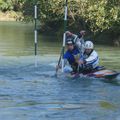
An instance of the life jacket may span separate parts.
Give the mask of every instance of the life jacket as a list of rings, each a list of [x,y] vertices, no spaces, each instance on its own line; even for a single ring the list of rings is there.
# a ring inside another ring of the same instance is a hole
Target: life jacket
[[[97,52],[94,50],[92,50],[90,54],[86,54],[84,51],[83,58],[85,60],[85,64],[88,66],[92,66],[90,67],[95,68],[98,66],[99,62],[99,58]]]
[[[78,65],[75,60],[75,57],[73,57],[79,54],[80,54],[79,50],[75,47],[72,51],[68,51],[70,50],[66,51],[66,53],[64,55],[64,59],[68,59],[67,60],[73,69],[73,71],[76,71],[78,66]]]

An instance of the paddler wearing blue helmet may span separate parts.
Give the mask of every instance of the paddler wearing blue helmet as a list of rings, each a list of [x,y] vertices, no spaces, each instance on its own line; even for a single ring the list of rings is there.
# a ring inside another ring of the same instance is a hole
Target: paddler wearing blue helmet
[[[74,42],[72,38],[70,36],[68,39],[67,37],[66,44],[67,50],[64,55],[64,60],[69,62],[69,65],[71,65],[71,67],[73,70],[73,72],[77,72],[78,64],[76,61],[75,56],[80,56],[80,52],[78,48],[76,47]]]
[[[70,36],[71,37],[67,37],[66,40],[66,51],[64,55],[64,63],[66,66],[68,62],[71,67],[72,69],[73,74],[74,73],[76,73],[77,72],[78,64],[74,56],[79,56],[80,58],[80,52],[78,48],[76,47],[72,37]],[[61,68],[61,63],[58,67],[57,65],[57,69]]]

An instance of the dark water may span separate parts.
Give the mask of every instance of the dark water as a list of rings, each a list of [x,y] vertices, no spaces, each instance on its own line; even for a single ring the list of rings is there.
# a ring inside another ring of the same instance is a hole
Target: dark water
[[[120,75],[116,80],[110,81],[100,80],[96,79],[82,78],[74,80],[62,77],[57,78],[54,76],[55,70],[54,66],[56,63],[58,58],[58,54],[60,50],[61,43],[57,42],[58,38],[54,36],[39,36],[38,56],[37,60],[38,64],[36,68],[34,64],[35,62],[34,53],[33,26],[29,24],[13,23],[15,22],[8,23],[2,22],[0,25],[0,120],[54,120],[52,119],[59,120],[120,120]],[[96,48],[100,54],[101,60],[101,64],[111,69],[114,69],[120,71],[120,49],[111,47],[103,46],[97,46]]]

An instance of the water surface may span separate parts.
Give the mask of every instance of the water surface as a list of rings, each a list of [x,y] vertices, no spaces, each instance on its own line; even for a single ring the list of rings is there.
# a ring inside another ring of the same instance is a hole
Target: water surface
[[[62,77],[62,76],[58,78],[54,77],[55,70],[54,66],[57,62],[60,50],[61,43],[61,39],[56,36],[45,36],[39,35],[38,52],[38,58],[37,56],[38,65],[36,68],[34,64],[35,63],[34,52],[34,38],[33,34],[34,26],[30,24],[26,24],[11,22],[1,22],[0,25],[0,119],[7,120],[61,120],[120,120],[120,76],[117,80],[109,81],[101,80],[97,79],[81,78],[75,80]],[[120,71],[120,48],[117,48],[105,46],[100,46],[96,45],[96,48],[100,56],[100,63],[110,69],[114,69]]]

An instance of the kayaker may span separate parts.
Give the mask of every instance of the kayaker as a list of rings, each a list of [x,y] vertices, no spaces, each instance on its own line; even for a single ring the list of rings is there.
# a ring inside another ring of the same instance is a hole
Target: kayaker
[[[89,41],[86,41],[84,47],[85,51],[84,52],[82,57],[81,55],[80,61],[79,59],[77,63],[79,64],[79,71],[85,73],[90,72],[94,70],[98,67],[99,62],[99,58],[97,53],[94,49],[94,45],[93,42]]]
[[[68,37],[72,37],[76,47],[79,49],[80,53],[83,53],[84,51],[84,39],[83,38],[86,33],[86,31],[85,30],[81,30],[77,35],[70,32],[71,31],[66,31],[66,36]]]
[[[68,62],[71,67],[72,69],[72,72],[75,72],[73,73],[77,72],[78,67],[78,63],[76,61],[74,56],[79,56],[80,58],[80,53],[78,49],[75,45],[73,39],[74,38],[69,37],[68,39],[67,37],[66,44],[67,50],[64,55],[64,62],[65,60],[64,64],[65,62],[65,66]],[[60,65],[56,67],[58,68],[57,69],[61,68],[61,65]]]

